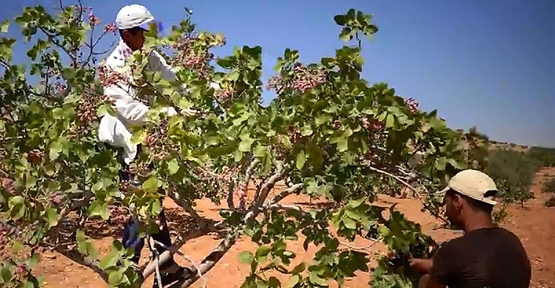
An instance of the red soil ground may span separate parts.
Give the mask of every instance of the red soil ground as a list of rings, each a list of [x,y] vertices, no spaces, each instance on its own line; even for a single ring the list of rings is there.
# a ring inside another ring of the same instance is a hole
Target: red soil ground
[[[509,207],[509,215],[502,225],[518,235],[526,248],[533,267],[533,271],[531,287],[543,288],[555,287],[555,225],[555,208],[544,207],[544,202],[549,196],[540,192],[541,184],[547,176],[555,177],[555,169],[544,169],[538,173],[536,184],[532,188],[536,198],[526,203],[524,208],[514,204]],[[101,288],[108,287],[99,276],[92,271],[55,252],[44,252],[35,273],[44,277],[47,287],[55,288],[62,287],[68,288],[79,287]],[[255,251],[256,247],[251,241],[242,237],[205,277],[207,287],[224,287],[228,288],[239,287],[249,271],[249,267],[238,262],[238,253],[246,250]],[[396,207],[411,220],[420,223],[425,231],[439,241],[459,236],[456,232],[437,228],[438,222],[431,216],[422,212],[418,200],[381,197],[380,202],[386,204],[398,203]],[[182,252],[198,262],[204,258],[220,241],[217,235],[207,235],[190,241],[181,248]],[[190,219],[187,214],[169,199],[164,204],[172,231],[179,231],[191,224],[184,219]],[[120,237],[117,227],[101,226],[93,236],[95,244],[103,254],[108,250],[114,237]],[[310,262],[317,248],[312,246],[305,252],[300,241],[288,243],[288,248],[297,254],[297,261]],[[219,220],[218,207],[207,200],[198,201],[196,208],[201,215],[209,219]],[[367,272],[347,281],[347,287],[367,287],[369,279]],[[309,205],[308,197],[292,196],[283,201],[288,204]],[[369,241],[361,238],[350,244],[360,247],[369,245]],[[370,253],[383,251],[384,247],[379,244],[372,247]],[[190,265],[186,260],[176,255],[176,260],[185,265]],[[203,279],[195,283],[192,287],[203,287]],[[152,287],[152,276],[143,287]],[[143,254],[144,262],[149,254],[146,248]],[[313,206],[318,201],[312,201]],[[282,282],[287,279],[281,277]]]

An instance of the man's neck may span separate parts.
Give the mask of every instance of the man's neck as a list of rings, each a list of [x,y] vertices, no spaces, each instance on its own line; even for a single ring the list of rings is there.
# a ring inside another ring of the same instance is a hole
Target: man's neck
[[[494,227],[493,222],[491,218],[491,215],[487,214],[489,215],[477,215],[476,217],[472,217],[472,218],[465,221],[463,229],[465,233],[467,233],[471,231],[486,228],[490,228]]]
[[[131,46],[124,40],[122,38],[122,42],[125,46],[127,48],[133,52],[139,49],[135,49]]]

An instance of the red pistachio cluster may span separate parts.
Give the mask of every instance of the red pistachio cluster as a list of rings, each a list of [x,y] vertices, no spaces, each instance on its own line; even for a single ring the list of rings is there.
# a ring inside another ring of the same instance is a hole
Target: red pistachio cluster
[[[361,119],[361,124],[363,128],[369,131],[380,131],[384,129],[385,127],[384,123],[376,119],[369,119],[365,117]]]
[[[206,37],[200,38],[195,34],[188,34],[179,39],[171,46],[175,51],[171,64],[176,67],[183,67],[198,72],[202,78],[207,78],[208,74],[209,62],[214,59],[214,54],[210,53],[209,49],[213,47],[219,47],[225,45],[225,37],[221,41],[214,37]]]
[[[322,84],[326,82],[327,74],[322,70],[309,68],[297,62],[293,70],[294,74],[292,79],[285,79],[277,75],[273,76],[269,79],[266,89],[275,91],[279,93],[285,90],[291,90],[295,92],[303,93],[307,91],[311,90]]]
[[[89,20],[89,24],[92,26],[95,26],[100,24],[101,22],[101,20],[91,11],[88,16]]]
[[[419,103],[413,98],[409,98],[405,100],[405,102],[410,111],[414,113],[418,112],[419,108]]]
[[[108,23],[110,24],[106,24],[104,27],[103,33],[108,34],[106,33],[111,33],[115,34],[117,30],[117,28],[115,24],[116,23]]]
[[[111,205],[109,206],[110,216],[110,222],[117,224],[122,225],[128,222],[131,218],[131,216],[129,212],[125,207],[118,205]]]
[[[117,84],[118,83],[127,83],[126,79],[123,74],[117,72],[105,65],[99,65],[98,69],[97,70],[100,82],[104,87]]]
[[[14,184],[12,179],[6,178],[1,178],[1,182],[2,188],[6,190],[9,193],[13,195],[15,195],[17,192],[13,184]],[[0,246],[2,246],[1,244]]]

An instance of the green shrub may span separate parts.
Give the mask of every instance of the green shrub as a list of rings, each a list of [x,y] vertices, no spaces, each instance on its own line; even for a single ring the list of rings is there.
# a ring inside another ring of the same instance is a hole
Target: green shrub
[[[554,207],[555,205],[555,195],[552,196],[543,204],[547,207]]]
[[[528,153],[511,150],[496,150],[490,153],[487,171],[498,184],[500,192],[499,197],[504,201],[509,203],[514,202],[520,202],[522,206],[524,202],[532,198],[534,194],[529,191],[537,172],[542,165],[542,163],[536,159],[530,158]]]
[[[555,193],[555,178],[552,178],[547,181],[543,183],[542,188],[542,192],[547,193]]]
[[[535,147],[531,147],[529,151],[528,150],[528,155],[530,159],[534,159],[538,161],[542,164],[542,166],[554,167],[555,165],[555,148]]]

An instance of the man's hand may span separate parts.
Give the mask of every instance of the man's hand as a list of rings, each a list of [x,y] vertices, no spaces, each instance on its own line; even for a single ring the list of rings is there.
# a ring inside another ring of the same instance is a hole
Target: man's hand
[[[431,272],[433,264],[433,260],[431,259],[426,259],[414,258],[410,257],[409,260],[410,267],[416,271],[421,274],[427,274]]]
[[[166,228],[165,223],[166,225],[165,221],[164,221],[160,218],[159,218],[155,220],[155,224],[156,224],[159,230],[160,231],[164,230]]]
[[[194,116],[199,114],[199,112],[197,110],[189,108],[185,108],[187,109],[182,109],[180,114],[181,114],[185,116]],[[163,109],[162,107],[162,112],[167,114],[169,118],[170,117],[171,117],[179,114],[173,107],[164,107]]]

